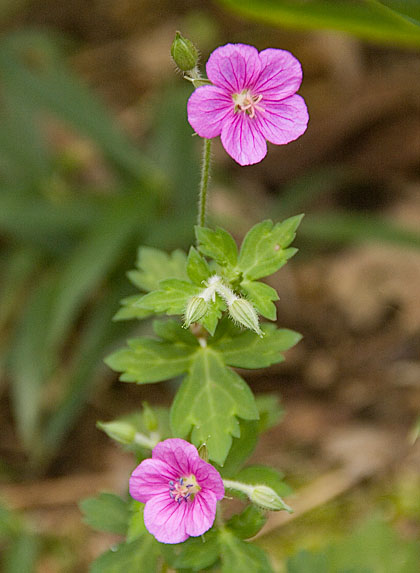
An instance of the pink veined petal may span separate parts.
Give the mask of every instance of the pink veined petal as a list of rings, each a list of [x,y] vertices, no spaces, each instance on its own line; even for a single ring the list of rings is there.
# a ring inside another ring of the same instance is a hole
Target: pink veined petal
[[[197,449],[191,444],[179,438],[175,438],[165,440],[157,444],[153,450],[151,458],[160,460],[172,467],[178,478],[190,473],[195,459],[199,458]]]
[[[259,77],[254,86],[254,93],[263,96],[263,101],[270,100],[280,100],[288,97],[294,94],[300,87],[302,80],[302,70],[300,62],[289,52],[285,50],[275,49],[270,48],[262,51],[259,55],[262,66],[262,70]]]
[[[252,46],[241,44],[228,44],[218,48],[212,52],[206,65],[206,69],[208,77],[213,84],[226,90],[229,95],[240,92],[244,89],[251,88],[259,76],[261,69],[261,64],[257,49]]]
[[[210,139],[220,135],[223,126],[223,122],[229,114],[233,114],[234,106],[232,98],[221,88],[214,86],[201,86],[194,91],[190,97],[187,104],[188,118],[190,124],[199,136]]]
[[[145,503],[153,496],[160,493],[169,492],[169,481],[178,479],[180,476],[166,463],[158,459],[145,459],[140,465],[136,467],[131,476],[129,482],[129,489],[131,497],[141,502]]]
[[[251,118],[244,113],[238,113],[229,121],[224,124],[221,135],[221,139],[223,146],[229,155],[238,163],[243,166],[258,163],[264,158],[267,152],[267,145],[264,137],[259,128],[259,124],[255,122],[256,118]]]
[[[280,145],[293,141],[303,134],[306,130],[309,118],[307,108],[304,99],[298,95],[294,95],[279,102],[271,102],[264,107],[264,111],[257,113],[254,119],[257,123],[259,130],[262,134],[269,142]]]
[[[207,492],[205,495],[200,492],[196,496],[193,502],[191,503],[185,516],[185,523],[186,533],[191,536],[197,536],[201,535],[211,528],[214,522],[216,513],[216,506],[217,502],[216,497],[212,492]]]
[[[197,463],[193,471],[198,483],[203,490],[203,495],[206,495],[208,491],[213,492],[218,500],[222,499],[225,493],[223,481],[218,471],[212,466],[200,459],[201,463]]]
[[[146,504],[144,511],[144,522],[147,529],[159,542],[166,543],[179,543],[186,540],[189,536],[186,532],[185,524],[186,526],[185,518],[188,507],[188,503],[183,502],[179,504],[169,497],[169,494],[165,495],[164,494],[152,497]]]

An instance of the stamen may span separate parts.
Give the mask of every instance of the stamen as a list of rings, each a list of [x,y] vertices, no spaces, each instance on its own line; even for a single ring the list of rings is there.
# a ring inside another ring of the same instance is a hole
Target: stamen
[[[238,94],[233,94],[232,97],[234,104],[234,110],[236,113],[241,111],[245,112],[252,120],[255,116],[257,111],[263,112],[263,108],[257,104],[261,102],[263,95],[253,95],[250,90],[244,90]]]
[[[170,498],[180,504],[182,500],[186,501],[193,501],[194,497],[201,489],[196,480],[195,476],[191,474],[190,476],[181,476],[177,481],[171,480],[169,482],[169,492]]]

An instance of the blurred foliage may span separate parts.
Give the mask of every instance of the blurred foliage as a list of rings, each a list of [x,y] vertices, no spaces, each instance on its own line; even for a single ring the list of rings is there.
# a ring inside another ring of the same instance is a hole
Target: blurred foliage
[[[409,46],[420,46],[420,10],[419,3],[415,0],[408,1],[400,0],[342,0],[338,2],[331,0],[307,0],[303,2],[294,0],[218,0],[221,4],[246,17],[273,25],[307,29],[333,29],[349,33],[367,40]]]
[[[0,283],[0,319],[2,362],[11,380],[11,393],[18,434],[32,463],[40,470],[49,462],[95,387],[97,369],[108,345],[122,333],[122,327],[111,320],[119,300],[129,289],[123,275],[135,257],[135,246],[144,241],[165,246],[174,242],[182,244],[194,218],[195,201],[189,210],[184,198],[170,196],[182,176],[189,189],[197,184],[192,169],[181,175],[180,166],[195,154],[189,131],[185,124],[183,106],[172,106],[174,101],[185,100],[185,90],[166,92],[158,103],[160,118],[179,128],[167,131],[157,125],[154,141],[154,153],[161,165],[155,164],[123,134],[99,100],[68,68],[55,38],[36,32],[26,31],[3,36],[0,40],[0,77],[2,84],[0,108],[0,231],[5,243],[1,246],[2,276]],[[72,147],[57,152],[44,125],[57,125],[66,135],[72,130],[102,157],[111,171],[108,185],[103,189],[81,182],[85,161]]]

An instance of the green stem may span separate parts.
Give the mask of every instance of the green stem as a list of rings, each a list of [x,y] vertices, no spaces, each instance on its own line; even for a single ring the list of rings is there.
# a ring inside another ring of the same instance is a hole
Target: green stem
[[[211,139],[204,139],[203,152],[203,159],[201,173],[201,177],[199,193],[199,205],[198,226],[204,227],[206,223],[207,193],[210,174],[211,150]]]

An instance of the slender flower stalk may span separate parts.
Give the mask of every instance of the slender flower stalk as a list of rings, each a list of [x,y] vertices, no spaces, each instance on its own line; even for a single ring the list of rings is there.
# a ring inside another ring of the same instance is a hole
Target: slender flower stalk
[[[199,206],[198,225],[203,228],[206,224],[207,198],[207,193],[210,175],[211,153],[211,139],[204,139],[203,146],[203,153],[200,185],[199,192]]]

